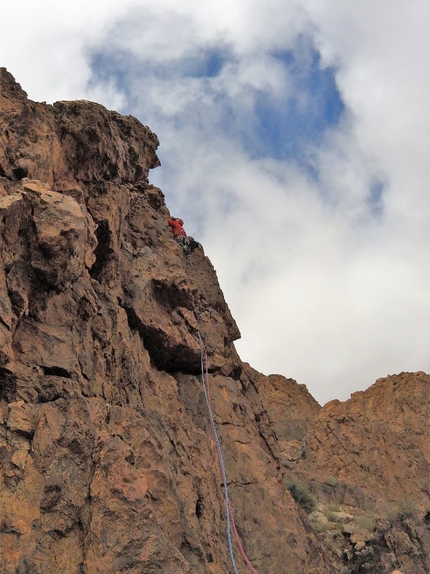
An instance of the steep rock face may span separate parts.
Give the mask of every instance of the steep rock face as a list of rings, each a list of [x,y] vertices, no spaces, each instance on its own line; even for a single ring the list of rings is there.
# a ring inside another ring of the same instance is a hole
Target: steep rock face
[[[250,556],[263,571],[290,563],[292,571],[323,571],[326,557],[314,535],[308,538],[294,503],[279,475],[279,468],[260,432],[254,411],[264,411],[257,397],[246,398],[255,389],[232,344],[240,335],[217,282],[215,271],[201,248],[192,253],[189,267],[166,222],[169,213],[160,190],[148,184],[148,170],[157,165],[157,137],[133,118],[125,118],[89,102],[58,103],[53,106],[31,103],[3,70],[1,108],[2,136],[1,167],[3,196],[0,202],[2,233],[1,266],[2,488],[0,497],[2,541],[1,569],[5,572],[230,572],[223,493],[200,375],[201,351],[198,332],[205,342],[214,415],[220,427],[236,520]],[[279,549],[280,538],[288,541]]]
[[[342,403],[335,401],[329,402],[316,418],[312,429],[306,439],[308,470],[333,475],[343,482],[358,486],[366,483],[368,490],[385,497],[390,501],[413,497],[423,498],[429,495],[428,458],[430,454],[428,428],[429,406],[427,400],[429,389],[429,376],[422,372],[412,374],[404,373],[380,379],[366,391],[354,393],[349,401]]]
[[[199,247],[187,263],[165,220],[169,215],[162,191],[148,183],[148,171],[158,165],[156,136],[134,118],[122,116],[90,102],[59,102],[52,106],[31,102],[6,69],[0,69],[0,571],[7,573],[204,573],[222,574],[233,571],[228,552],[223,489],[201,375],[201,337],[206,349],[211,403],[222,446],[236,524],[249,558],[260,573],[278,572],[322,574],[366,571],[369,551],[377,572],[406,565],[411,573],[422,574],[429,547],[424,500],[426,438],[421,427],[428,379],[424,374],[404,375],[396,393],[393,380],[377,381],[378,393],[357,394],[347,403],[331,403],[322,409],[302,385],[278,375],[264,376],[240,361],[233,344],[240,334],[221,292],[213,266]],[[366,504],[382,518],[374,534],[350,520],[339,535],[348,545],[343,549],[335,538],[315,527],[310,511],[297,494],[297,484],[307,485],[323,509],[334,498],[354,516]],[[381,507],[399,500],[402,473],[415,506],[386,522]],[[368,470],[357,471],[372,442],[376,444],[369,469],[378,473],[378,480],[369,481]],[[341,436],[348,434],[355,445],[353,468]],[[386,441],[391,445],[391,464],[380,463]],[[247,571],[235,541],[235,554],[239,572]],[[393,426],[391,413],[405,412],[399,427]],[[337,484],[325,484],[329,473]],[[338,498],[348,489],[351,498]],[[381,479],[387,490],[378,487]]]
[[[343,551],[351,572],[388,572],[395,567],[401,566],[401,571],[426,573],[430,570],[429,505],[430,481],[430,443],[428,431],[430,387],[430,377],[422,372],[395,375],[379,380],[366,391],[354,393],[346,403],[331,401],[318,413],[303,442],[304,458],[297,463],[296,471],[309,485],[319,501],[333,508],[355,515],[353,530],[343,529],[342,535],[348,542]]]

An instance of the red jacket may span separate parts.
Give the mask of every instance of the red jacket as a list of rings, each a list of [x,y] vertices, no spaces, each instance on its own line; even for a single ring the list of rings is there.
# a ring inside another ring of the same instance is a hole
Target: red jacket
[[[170,219],[169,218],[168,223],[172,228],[173,235],[174,237],[185,236],[187,235],[183,227],[183,223],[184,223],[182,219]]]

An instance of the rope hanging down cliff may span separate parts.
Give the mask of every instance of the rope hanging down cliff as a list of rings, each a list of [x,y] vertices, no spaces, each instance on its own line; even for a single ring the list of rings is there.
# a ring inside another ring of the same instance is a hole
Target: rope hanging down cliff
[[[226,473],[224,459],[211,405],[208,380],[207,353],[200,332],[197,330],[201,351],[201,372],[203,388],[212,428],[217,448],[218,457],[221,471],[224,489],[226,517],[227,521],[227,533],[229,552],[232,565],[235,574],[239,574],[235,561],[234,554],[231,531],[233,530],[240,552],[245,562],[252,574],[259,574],[253,567],[244,550],[234,521],[234,517],[228,493],[228,486]]]

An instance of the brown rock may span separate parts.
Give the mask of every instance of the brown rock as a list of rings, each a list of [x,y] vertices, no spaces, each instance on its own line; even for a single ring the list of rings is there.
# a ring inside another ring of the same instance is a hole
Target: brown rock
[[[6,424],[9,429],[23,434],[29,437],[33,436],[36,424],[35,423],[35,409],[33,405],[24,403],[24,401],[17,401],[17,402],[9,404],[9,415]]]
[[[359,544],[363,545],[367,542],[372,538],[372,533],[365,529],[358,526],[356,526],[350,538],[350,541],[357,546],[357,544]]]
[[[425,430],[427,423],[430,376],[422,372],[412,374],[404,373],[380,379],[365,392],[355,393],[347,402],[331,401],[321,410],[306,440],[307,465],[316,472],[320,469],[340,480],[385,496],[390,500],[400,500],[412,496],[422,498],[428,484],[427,478],[429,474],[428,441]]]
[[[257,571],[319,574],[369,571],[369,563],[385,572],[398,566],[412,574],[424,574],[428,564],[427,508],[424,493],[426,475],[424,417],[428,378],[423,372],[389,377],[344,403],[332,403],[321,408],[302,385],[278,375],[264,376],[240,361],[233,343],[241,335],[223,296],[213,266],[200,247],[192,253],[188,266],[165,221],[169,214],[162,191],[148,183],[149,170],[158,165],[156,135],[134,118],[125,117],[90,102],[59,102],[51,106],[32,102],[3,67],[0,76],[0,571],[4,574],[61,572],[106,574],[151,572],[224,574],[232,571],[227,543],[225,498],[215,443],[221,443],[235,523],[247,554]],[[295,480],[307,504],[334,503],[344,507],[337,513],[357,519],[365,506],[369,515],[391,508],[406,496],[417,501],[412,509],[381,518],[372,536],[342,523],[332,532],[320,532],[308,518],[301,499],[293,499],[287,484]],[[207,356],[207,389],[202,386],[200,336]],[[246,568],[234,543],[238,570]],[[207,399],[219,434],[214,437]]]

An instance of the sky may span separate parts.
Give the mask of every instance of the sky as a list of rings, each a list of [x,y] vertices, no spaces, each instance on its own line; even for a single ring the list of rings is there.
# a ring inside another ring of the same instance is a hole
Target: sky
[[[430,371],[430,105],[430,3],[426,0],[220,0],[75,0],[71,2],[17,0],[2,7],[2,33],[0,37],[0,66],[6,66],[33,101],[87,99],[136,117],[159,136],[161,167],[150,172],[150,182],[162,188],[171,214],[184,218],[186,231],[201,243],[216,269],[223,292],[243,336],[236,346],[242,359],[264,374],[279,373],[305,385],[321,405],[333,399],[347,400],[352,392],[366,389],[378,378],[404,371]]]

